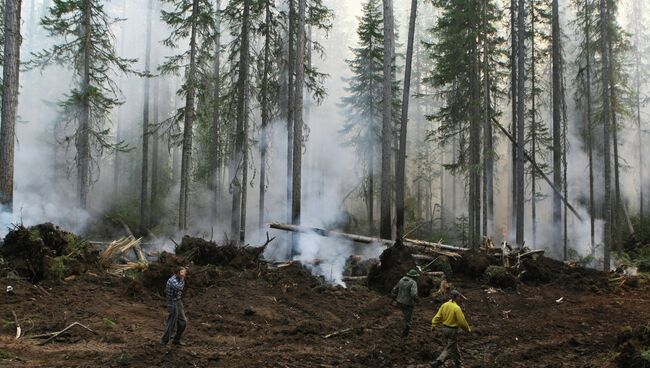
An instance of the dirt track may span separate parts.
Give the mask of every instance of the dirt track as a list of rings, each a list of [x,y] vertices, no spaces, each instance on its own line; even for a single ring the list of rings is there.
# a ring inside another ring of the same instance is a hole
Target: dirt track
[[[242,271],[218,269],[211,286],[190,286],[185,301],[189,322],[186,339],[190,346],[179,348],[162,347],[158,343],[165,314],[165,300],[125,279],[91,272],[70,281],[46,285],[49,295],[28,282],[0,279],[0,285],[14,285],[15,295],[3,295],[0,301],[1,334],[0,344],[3,355],[0,365],[15,367],[366,367],[424,367],[441,349],[441,340],[429,330],[430,320],[439,304],[430,298],[424,299],[416,309],[412,336],[404,343],[398,337],[401,312],[390,304],[390,299],[373,292],[320,285],[296,265],[278,270],[257,269]],[[464,308],[474,331],[471,335],[462,335],[460,342],[467,367],[608,367],[613,355],[610,350],[621,328],[628,325],[632,326],[650,321],[650,289],[646,284],[638,288],[599,295],[591,291],[574,291],[555,286],[534,287],[521,285],[518,290],[489,294],[471,279],[451,279],[469,298]],[[41,346],[34,340],[13,340],[12,310],[16,312],[22,326],[31,334],[55,331],[74,321],[82,322],[97,331],[97,336],[77,329],[66,338]],[[352,327],[349,332],[326,339],[322,335]],[[511,310],[508,320],[503,315],[503,310]],[[561,297],[565,298],[561,304],[554,301]]]

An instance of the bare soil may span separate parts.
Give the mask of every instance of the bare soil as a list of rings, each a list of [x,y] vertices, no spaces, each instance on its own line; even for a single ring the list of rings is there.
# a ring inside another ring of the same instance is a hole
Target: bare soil
[[[161,286],[109,275],[97,270],[87,271],[68,281],[42,281],[38,286],[22,280],[1,278],[0,317],[0,366],[18,367],[425,367],[443,348],[442,338],[430,331],[430,321],[442,301],[424,297],[415,310],[412,334],[406,341],[399,338],[401,313],[384,294],[363,289],[323,285],[298,265],[270,270],[261,262],[257,267],[240,270],[226,266],[191,266],[184,306],[190,323],[184,340],[190,345],[183,347],[160,346],[159,340],[166,314],[165,301],[160,294]],[[647,335],[634,329],[650,320],[650,287],[643,283],[637,288],[591,288],[591,281],[581,288],[583,272],[578,272],[572,280],[528,285],[519,284],[517,289],[488,293],[488,288],[475,278],[459,275],[449,280],[468,297],[463,307],[474,332],[459,337],[466,367],[636,367],[644,363],[635,354],[645,347]],[[76,320],[93,329],[97,334],[78,329],[45,345],[38,345],[43,340],[26,338],[14,340],[13,310],[27,336],[59,330]],[[168,254],[167,266],[160,266],[157,272],[166,273],[166,268],[185,261]],[[15,294],[4,294],[4,287],[13,285]],[[329,338],[323,336],[343,329],[347,331]],[[617,352],[633,349],[629,358]]]

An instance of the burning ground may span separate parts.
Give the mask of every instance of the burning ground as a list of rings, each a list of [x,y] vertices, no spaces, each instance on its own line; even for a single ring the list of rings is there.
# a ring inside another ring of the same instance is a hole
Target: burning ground
[[[44,247],[44,278],[16,277],[29,271],[30,265],[19,270],[8,261],[4,262],[0,286],[13,286],[13,293],[4,293],[0,299],[0,366],[44,367],[426,367],[442,348],[442,339],[430,331],[430,321],[443,299],[427,296],[415,308],[413,333],[405,342],[399,338],[401,313],[385,293],[358,286],[346,288],[325,284],[296,263],[277,268],[257,259],[257,247],[239,251],[194,238],[183,239],[183,256],[164,253],[143,272],[131,273],[130,277],[116,276],[102,270],[93,260],[91,247],[71,257],[64,246],[62,253],[73,266],[82,263],[84,267],[64,268],[54,274],[48,265],[60,265],[50,243],[59,237],[33,233],[26,239]],[[491,261],[485,255],[473,254],[449,263],[454,273],[448,279],[468,297],[463,308],[474,331],[461,337],[460,343],[467,367],[646,367],[650,339],[646,325],[650,319],[650,285],[638,279],[611,282],[610,275],[565,265],[545,258],[530,262],[513,287],[501,289],[488,285],[483,273]],[[163,347],[158,343],[166,311],[162,289],[174,266],[191,263],[185,302],[189,325],[185,338],[189,346],[179,348]],[[32,336],[60,330],[74,322],[80,322],[95,332],[76,327],[46,344]],[[401,257],[384,257],[384,272],[391,272],[389,260]],[[192,262],[200,252],[212,262]],[[22,330],[22,338],[15,339],[17,321]]]

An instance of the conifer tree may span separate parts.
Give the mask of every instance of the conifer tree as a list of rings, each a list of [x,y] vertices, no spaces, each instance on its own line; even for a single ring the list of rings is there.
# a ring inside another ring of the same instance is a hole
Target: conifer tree
[[[119,20],[107,15],[100,0],[54,0],[49,10],[49,14],[41,20],[41,24],[51,37],[64,40],[50,48],[34,54],[32,65],[42,67],[55,63],[70,67],[73,71],[76,85],[61,104],[64,110],[66,124],[77,124],[72,133],[65,137],[65,142],[74,142],[76,150],[77,181],[78,203],[83,208],[87,208],[89,191],[93,176],[93,169],[105,149],[125,149],[123,142],[109,143],[110,131],[106,126],[110,112],[121,103],[119,89],[114,79],[117,73],[135,73],[131,66],[136,60],[123,58],[116,54],[111,26]]]
[[[172,30],[170,34],[164,41],[165,46],[177,49],[181,42],[189,41],[189,48],[180,53],[167,58],[165,62],[159,68],[163,74],[178,74],[182,72],[184,77],[184,83],[178,93],[185,97],[185,104],[176,116],[177,123],[181,118],[183,123],[180,189],[178,226],[180,230],[186,230],[188,226],[189,212],[189,199],[191,181],[193,130],[196,113],[196,96],[199,83],[199,50],[210,50],[209,46],[215,34],[214,13],[211,1],[207,0],[162,0],[172,9],[161,11],[161,18]]]

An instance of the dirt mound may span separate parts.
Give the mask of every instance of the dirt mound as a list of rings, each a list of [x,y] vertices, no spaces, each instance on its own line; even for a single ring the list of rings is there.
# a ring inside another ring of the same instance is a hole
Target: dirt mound
[[[461,274],[472,277],[477,278],[481,277],[490,265],[497,265],[501,263],[495,258],[490,256],[483,252],[477,251],[467,251],[462,253],[462,257],[458,258],[452,258],[450,261],[452,269],[454,273]]]
[[[501,288],[516,288],[517,280],[515,276],[509,272],[509,270],[504,267],[500,266],[490,265],[485,271],[483,276],[483,280],[490,285],[495,286]]]
[[[616,359],[617,366],[621,368],[633,367],[640,368],[650,368],[650,354],[648,353],[650,350],[650,325],[646,326],[639,326],[634,329],[630,328],[626,329],[619,334],[616,345],[616,349],[620,352]]]
[[[150,263],[147,269],[142,274],[140,280],[143,286],[146,288],[157,292],[161,295],[165,295],[165,286],[167,281],[176,271],[178,267],[183,266],[187,267],[190,263],[186,258],[177,256],[166,252],[162,252],[158,260],[158,261]],[[137,290],[137,286],[133,288]]]
[[[559,261],[544,257],[540,257],[536,259],[523,259],[521,265],[520,279],[525,283],[535,285],[549,283],[561,285],[566,288],[577,290],[589,290],[596,291],[609,288],[608,276],[605,272],[579,266],[571,266]]]
[[[371,289],[385,294],[390,293],[395,284],[411,269],[415,268],[416,264],[409,250],[405,246],[396,245],[386,249],[380,256],[379,263],[373,264],[370,268],[367,279],[368,287]],[[418,291],[419,296],[429,296],[434,283],[430,277],[417,277]]]
[[[395,245],[384,250],[379,258],[380,262],[370,268],[367,279],[369,289],[378,291],[382,293],[390,293],[395,284],[411,269],[415,267],[416,265],[410,251],[404,246]]]
[[[200,238],[184,236],[181,243],[176,250],[176,254],[184,257],[198,265],[205,265],[228,266],[238,269],[254,268],[259,265],[259,256],[264,252],[264,247],[239,247],[231,245],[220,246],[213,242]]]
[[[17,226],[6,235],[3,245],[0,249],[0,257],[4,258],[9,264],[9,268],[20,277],[24,277],[35,283],[45,278],[58,279],[72,275],[77,275],[87,270],[88,266],[97,260],[98,251],[72,233],[64,231],[50,223],[44,223],[27,228],[21,225]]]

